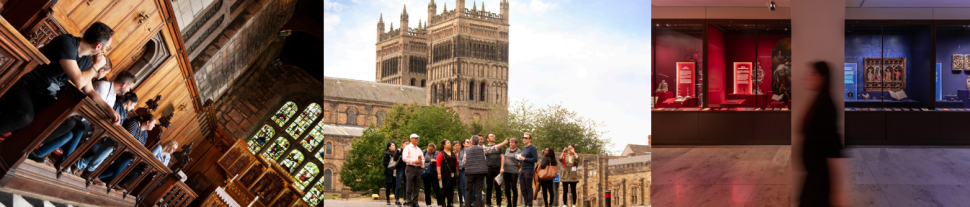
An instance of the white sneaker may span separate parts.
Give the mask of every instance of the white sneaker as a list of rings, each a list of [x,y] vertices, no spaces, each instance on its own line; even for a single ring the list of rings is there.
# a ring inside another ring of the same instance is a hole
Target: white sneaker
[[[563,205],[563,207],[569,207],[567,205]]]

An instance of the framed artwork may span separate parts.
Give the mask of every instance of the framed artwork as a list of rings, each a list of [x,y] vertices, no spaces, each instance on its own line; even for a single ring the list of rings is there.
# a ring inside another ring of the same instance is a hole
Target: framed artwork
[[[906,58],[864,58],[864,72],[863,76],[865,91],[902,91],[906,89],[906,73],[907,67]]]
[[[966,61],[965,56],[964,54],[953,54],[952,57],[952,70],[955,71],[960,71],[964,70]]]

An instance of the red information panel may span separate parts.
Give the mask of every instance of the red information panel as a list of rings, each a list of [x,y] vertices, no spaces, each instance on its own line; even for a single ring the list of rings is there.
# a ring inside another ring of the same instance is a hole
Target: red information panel
[[[735,83],[734,94],[752,94],[752,88],[753,84],[751,82],[751,76],[752,62],[734,62],[734,81]]]
[[[694,78],[695,62],[676,62],[677,72],[677,87],[676,96],[679,97],[687,97],[685,96],[695,97]]]

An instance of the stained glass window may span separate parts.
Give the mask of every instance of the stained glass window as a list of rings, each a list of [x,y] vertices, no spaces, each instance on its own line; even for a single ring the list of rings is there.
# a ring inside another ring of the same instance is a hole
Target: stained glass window
[[[310,135],[309,135],[302,140],[301,143],[304,148],[308,150],[312,150],[317,146],[318,146],[323,139],[324,137],[323,130],[324,126],[324,122],[319,122],[315,128],[311,131]]]
[[[297,166],[304,160],[304,156],[301,152],[297,150],[294,150],[280,163],[283,168],[288,170],[288,172],[292,173]]]
[[[259,152],[263,147],[269,139],[275,135],[275,130],[268,125],[264,125],[260,130],[249,142],[249,150],[254,154]]]
[[[332,145],[331,142],[327,142],[325,145],[325,149],[320,149],[322,150],[315,154],[316,158],[322,161],[324,156],[325,156],[326,151],[329,151],[326,149],[330,149],[331,145]]]
[[[323,182],[321,182],[316,185],[304,196],[303,200],[311,206],[315,206],[322,200],[323,194],[324,186]],[[325,176],[329,175],[330,170],[328,169],[326,170],[325,171]]]
[[[308,108],[303,111],[292,124],[290,124],[286,131],[293,137],[299,137],[316,119],[321,112],[320,104],[312,103]]]
[[[287,139],[283,137],[278,137],[275,142],[268,150],[264,152],[264,156],[265,156],[273,160],[277,160],[280,158],[284,151],[290,147],[290,143]]]
[[[297,105],[293,102],[288,102],[282,106],[276,113],[272,118],[272,119],[278,126],[282,126],[296,113],[297,109]]]
[[[317,165],[311,162],[312,163],[307,163],[305,167],[295,176],[296,180],[295,186],[299,189],[304,189],[308,186],[310,182],[312,182],[315,177],[319,172]],[[330,179],[325,178],[325,186],[328,186],[330,183]],[[330,174],[329,168],[325,173],[329,176]]]

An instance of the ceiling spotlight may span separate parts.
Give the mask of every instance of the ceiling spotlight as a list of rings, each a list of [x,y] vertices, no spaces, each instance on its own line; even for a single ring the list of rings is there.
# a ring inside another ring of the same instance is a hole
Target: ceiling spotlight
[[[775,11],[776,7],[776,5],[774,1],[770,1],[767,3],[769,8],[771,11]]]

